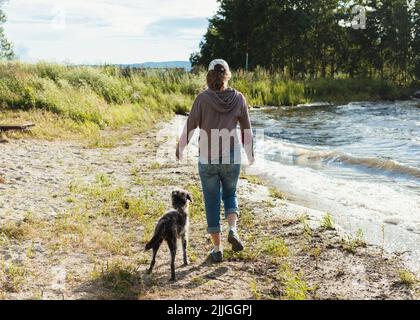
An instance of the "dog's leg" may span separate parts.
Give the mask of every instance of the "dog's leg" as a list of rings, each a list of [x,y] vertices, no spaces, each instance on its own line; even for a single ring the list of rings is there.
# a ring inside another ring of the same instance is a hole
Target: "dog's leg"
[[[149,274],[151,274],[155,265],[156,260],[156,256],[162,242],[161,240],[157,245],[153,247],[153,255],[152,259],[151,264],[147,272]]]
[[[187,266],[189,264],[187,254],[187,244],[188,246],[187,236],[184,234],[182,237],[183,254],[184,264],[184,266]]]
[[[168,246],[170,251],[171,257],[171,281],[176,281],[175,266],[175,260],[177,249],[177,244],[176,237],[174,237],[174,238],[168,241]]]

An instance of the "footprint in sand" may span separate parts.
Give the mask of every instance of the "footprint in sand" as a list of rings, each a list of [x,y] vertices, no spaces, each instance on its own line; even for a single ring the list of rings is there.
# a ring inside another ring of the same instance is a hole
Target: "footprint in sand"
[[[51,282],[51,284],[50,288],[55,291],[60,291],[60,292],[64,291],[65,287],[66,277],[67,273],[65,267],[61,266],[56,266],[51,269],[51,272],[53,279]]]

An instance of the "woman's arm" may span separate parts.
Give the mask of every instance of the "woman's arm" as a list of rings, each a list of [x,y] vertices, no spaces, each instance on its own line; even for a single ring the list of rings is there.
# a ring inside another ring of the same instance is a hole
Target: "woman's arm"
[[[249,114],[249,110],[246,101],[245,97],[243,97],[243,103],[241,116],[239,118],[239,123],[240,123],[242,143],[244,147],[248,160],[249,164],[252,165],[255,161],[254,151],[253,138],[253,133]]]
[[[186,122],[182,133],[179,139],[176,149],[176,156],[177,160],[183,160],[183,155],[184,149],[186,148],[192,137],[196,128],[199,126],[200,112],[200,104],[198,99],[196,99]]]

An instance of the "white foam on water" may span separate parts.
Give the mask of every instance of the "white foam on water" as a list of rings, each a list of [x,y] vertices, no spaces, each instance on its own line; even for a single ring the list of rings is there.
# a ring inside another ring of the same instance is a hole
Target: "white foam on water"
[[[352,235],[359,229],[363,230],[367,240],[372,243],[380,245],[384,242],[385,247],[388,251],[409,252],[411,263],[415,269],[420,269],[420,196],[414,193],[410,193],[404,188],[397,185],[383,184],[363,179],[347,179],[329,175],[327,172],[313,168],[289,165],[267,160],[262,163],[257,162],[254,167],[247,168],[248,173],[259,175],[268,180],[287,194],[291,195],[299,202],[311,208],[331,212],[336,222]],[[385,228],[385,239],[383,239],[382,228]]]

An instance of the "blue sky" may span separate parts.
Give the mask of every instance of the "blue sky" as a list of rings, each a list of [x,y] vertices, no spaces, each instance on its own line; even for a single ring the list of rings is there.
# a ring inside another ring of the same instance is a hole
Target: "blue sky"
[[[5,26],[7,36],[15,45],[15,49],[21,60],[33,62],[41,60],[74,63],[132,63],[153,61],[188,60],[190,54],[198,49],[198,44],[206,30],[208,23],[207,19],[217,11],[217,0],[9,0],[3,8],[9,18]]]

